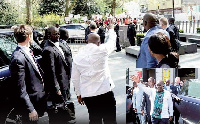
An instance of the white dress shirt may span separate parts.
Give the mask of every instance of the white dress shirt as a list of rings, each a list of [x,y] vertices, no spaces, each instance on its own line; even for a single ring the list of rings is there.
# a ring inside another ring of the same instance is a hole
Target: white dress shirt
[[[171,94],[169,91],[165,90],[164,90],[163,105],[162,107],[161,118],[170,118],[168,117],[173,116],[173,104]],[[138,83],[138,88],[142,89],[144,92],[150,96],[151,104],[151,108],[150,115],[152,115],[154,108],[154,103],[156,95],[156,89],[154,88],[144,87],[146,86],[140,83]]]
[[[136,108],[137,109],[137,113],[141,113],[141,111],[142,107],[141,107],[143,96],[143,90],[142,90],[137,87],[135,89],[134,87],[133,94],[133,100],[132,98],[133,104],[133,108]]]
[[[18,48],[19,47],[22,49],[32,62],[36,68],[39,73],[39,70],[37,65],[33,59],[33,57],[30,52],[31,49],[29,47],[23,46],[18,44]]]
[[[71,77],[72,83],[73,83],[75,88],[75,92],[77,96],[81,95],[82,98],[86,97],[90,97],[99,95],[104,94],[108,92],[113,88],[114,88],[114,84],[111,78],[110,71],[108,65],[108,60],[109,54],[111,54],[114,50],[116,46],[116,34],[113,29],[110,29],[108,33],[109,33],[109,37],[107,42],[98,46],[96,44],[90,43],[83,47],[74,58],[72,65],[72,79]]]
[[[63,50],[60,48],[59,43],[60,42],[54,42],[56,43],[51,42],[57,47],[55,48],[59,48],[58,49],[61,53],[64,58],[65,58]]]

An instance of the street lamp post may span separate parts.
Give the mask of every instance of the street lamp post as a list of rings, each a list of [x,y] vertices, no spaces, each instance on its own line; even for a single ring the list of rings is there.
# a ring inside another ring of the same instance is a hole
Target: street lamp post
[[[175,20],[175,16],[174,13],[175,15],[174,10],[174,0],[172,0],[173,10],[173,17]]]
[[[158,15],[159,17],[159,12],[160,4],[159,3],[157,4],[158,10]]]

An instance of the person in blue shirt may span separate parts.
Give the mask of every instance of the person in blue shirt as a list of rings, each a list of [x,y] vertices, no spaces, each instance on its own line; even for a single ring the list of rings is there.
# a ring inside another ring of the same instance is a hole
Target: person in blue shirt
[[[143,24],[144,28],[147,32],[146,33],[144,39],[141,44],[140,50],[136,64],[136,67],[139,68],[152,68],[156,66],[157,65],[157,61],[150,53],[148,46],[148,41],[150,37],[151,36],[156,33],[159,32],[161,32],[165,34],[170,38],[168,32],[167,32],[164,30],[160,28],[162,27],[158,26],[158,20],[155,15],[151,14],[152,13],[148,13],[144,15],[143,20]]]

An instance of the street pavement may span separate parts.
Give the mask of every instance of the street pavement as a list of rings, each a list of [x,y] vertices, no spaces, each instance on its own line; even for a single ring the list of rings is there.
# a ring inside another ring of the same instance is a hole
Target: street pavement
[[[200,49],[198,46],[197,53],[186,54],[184,55],[180,55],[179,62],[180,67],[183,68],[200,68]]]

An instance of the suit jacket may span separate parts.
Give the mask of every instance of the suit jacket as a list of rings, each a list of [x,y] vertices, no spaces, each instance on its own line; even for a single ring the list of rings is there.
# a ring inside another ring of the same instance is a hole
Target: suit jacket
[[[169,27],[165,30],[169,33],[170,37],[170,40],[171,46],[173,50],[176,50],[177,48],[176,39],[175,41],[176,37],[175,39],[175,34],[173,30],[172,31],[171,27]]]
[[[61,40],[60,42],[60,46],[64,53],[65,57],[65,59],[70,68],[70,75],[71,75],[72,61],[73,61],[72,57],[72,53],[70,48],[68,44],[65,40]]]
[[[144,92],[143,94],[142,105],[141,103],[142,110],[146,110],[146,112],[149,116],[150,114],[151,106],[151,102],[149,96],[149,95]]]
[[[70,81],[69,83],[70,73],[70,65],[66,61],[67,57],[65,57],[65,59],[59,50],[53,43],[53,42],[48,40],[45,45],[45,47],[42,54],[42,67],[44,71],[44,80],[45,86],[44,84],[45,90],[52,100],[54,102],[61,102],[59,98],[60,96],[57,95],[57,91],[60,90],[62,94],[65,94],[65,92],[69,87],[68,88]],[[64,54],[66,54],[66,51],[63,49]]]
[[[151,36],[156,33],[161,32],[165,34],[169,37],[169,36],[168,32],[162,29],[158,26],[155,26],[150,29],[148,31],[145,35],[144,39],[141,44],[140,50],[137,61],[136,62],[136,67],[139,68],[152,68],[156,66],[157,65],[157,61],[153,56],[152,57],[148,48],[148,41]]]
[[[179,33],[179,29],[175,24],[171,24],[170,27],[174,32],[175,34],[175,38],[179,40],[180,40]]]
[[[40,112],[44,112],[44,110],[46,107],[45,94],[43,85],[42,76],[41,78],[42,71],[39,67],[40,71],[39,73],[29,57],[25,53],[20,47],[17,47],[15,51],[13,53],[11,59],[11,63],[9,68],[10,70],[13,86],[12,90],[13,94],[13,101],[16,101],[15,107],[20,109],[18,110],[24,114],[24,110],[29,113],[33,111],[35,109],[38,113]]]

